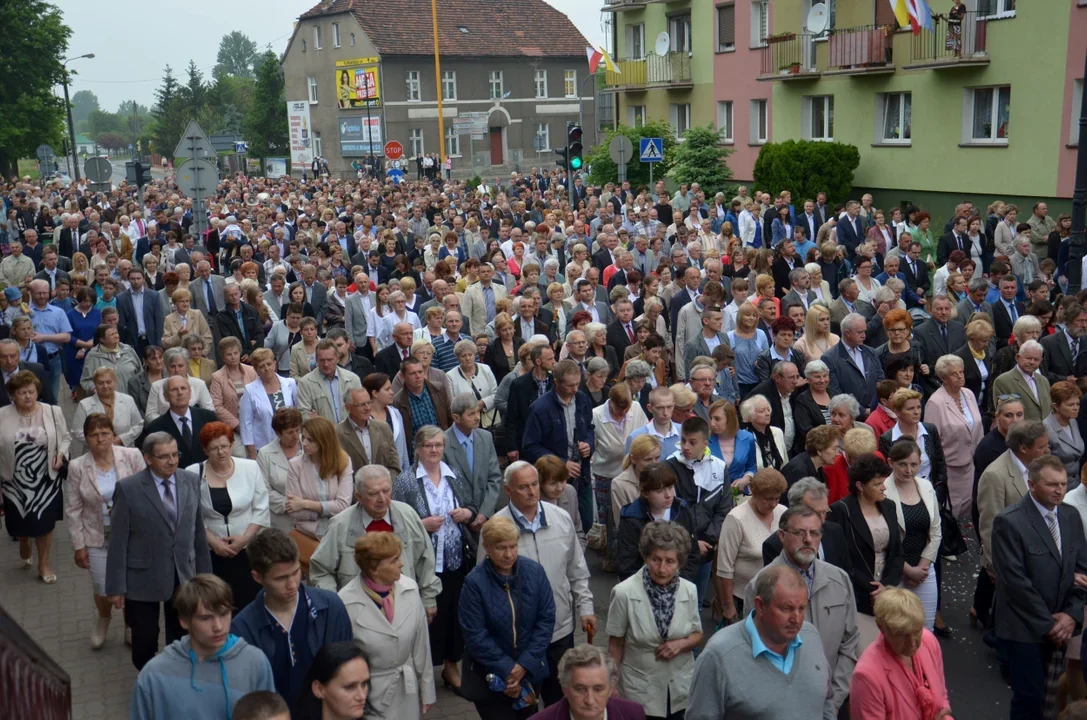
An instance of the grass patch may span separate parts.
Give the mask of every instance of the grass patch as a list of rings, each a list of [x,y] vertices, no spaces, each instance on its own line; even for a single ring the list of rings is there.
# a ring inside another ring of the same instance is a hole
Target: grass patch
[[[30,176],[31,180],[38,180],[40,177],[40,173],[38,169],[36,160],[32,159],[20,159],[18,162],[18,174],[21,179],[26,176]]]

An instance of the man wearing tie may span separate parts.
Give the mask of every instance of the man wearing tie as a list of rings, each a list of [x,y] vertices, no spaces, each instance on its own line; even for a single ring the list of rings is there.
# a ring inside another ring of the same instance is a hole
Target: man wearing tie
[[[968,259],[970,255],[970,241],[967,235],[968,218],[956,217],[952,230],[939,238],[937,250],[937,265],[942,266],[946,263],[948,256],[955,250],[961,250]]]
[[[211,320],[224,306],[224,298],[223,291],[226,283],[222,276],[212,274],[210,262],[203,260],[198,263],[196,268],[197,278],[192,284],[193,306],[204,313],[206,319]]]
[[[1018,290],[1018,279],[1013,275],[1005,275],[999,279],[999,298],[992,306],[993,312],[995,336],[998,349],[1007,346],[1015,323],[1024,312],[1023,304],[1015,300]]]
[[[606,337],[608,345],[614,347],[618,357],[623,357],[627,348],[637,342],[633,326],[634,311],[632,302],[628,299],[622,299],[617,301],[614,307],[616,318],[607,328]]]
[[[141,438],[145,438],[155,432],[166,432],[176,440],[181,462],[185,467],[197,463],[207,461],[199,437],[200,432],[205,424],[216,420],[216,412],[196,405],[191,406],[192,392],[189,378],[183,375],[170,375],[163,383],[163,394],[169,405],[168,411],[156,417],[146,425]]]
[[[933,296],[931,307],[931,318],[915,328],[914,333],[922,352],[920,364],[927,365],[930,371],[927,375],[920,375],[920,382],[925,393],[928,397],[940,387],[940,380],[934,371],[939,357],[953,353],[967,343],[964,324],[959,320],[952,320],[952,303],[946,295]]]
[[[1055,710],[1047,700],[1048,678],[1060,677],[1064,668],[1067,643],[1082,620],[1087,590],[1076,580],[1087,571],[1087,545],[1082,524],[1075,508],[1063,504],[1067,483],[1067,474],[1060,459],[1052,455],[1046,455],[1031,462],[1025,471],[1028,494],[995,518],[992,533],[993,566],[997,580],[995,630],[1000,648],[1013,671],[1009,674],[1012,694],[1009,718],[1013,720],[1054,716]]]
[[[411,324],[406,322],[394,324],[392,335],[394,342],[388,347],[378,352],[375,358],[375,369],[393,379],[400,370],[400,366],[403,360],[410,356],[410,351],[413,339],[414,330]]]
[[[43,249],[42,270],[35,275],[35,279],[48,281],[49,285],[51,297],[55,296],[56,284],[57,280],[63,280],[70,281],[70,277],[68,273],[58,267],[58,253],[55,245],[48,245]]]
[[[164,607],[167,645],[184,634],[171,601],[178,587],[198,574],[212,572],[211,560],[200,508],[200,477],[179,469],[178,443],[172,435],[164,432],[153,432],[143,437],[142,448],[147,470],[119,480],[114,491],[110,525],[106,581],[106,594],[117,608],[124,608],[127,622],[132,631],[132,662],[139,670],[154,657],[158,649],[160,602]]]
[[[859,217],[860,205],[857,201],[848,201],[846,208],[846,215],[842,217],[837,226],[837,233],[839,240],[848,250],[848,257],[852,257],[856,251],[857,247],[865,240],[864,221]]]
[[[993,397],[1015,394],[1021,398],[1024,410],[1024,420],[1043,421],[1051,413],[1050,382],[1038,369],[1042,362],[1043,348],[1036,340],[1030,340],[1021,344],[1016,355],[1016,366],[996,378],[993,385]]]

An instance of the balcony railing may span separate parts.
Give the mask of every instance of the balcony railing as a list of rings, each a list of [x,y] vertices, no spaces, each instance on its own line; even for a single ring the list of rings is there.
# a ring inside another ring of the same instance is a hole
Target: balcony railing
[[[949,67],[968,65],[988,64],[987,39],[988,21],[984,15],[976,11],[967,11],[961,18],[952,20],[945,15],[934,16],[933,21],[934,27],[932,31],[923,29],[918,35],[913,36],[911,46],[911,63],[907,68],[930,66]]]
[[[620,72],[608,71],[605,78],[606,86],[610,88],[635,88],[662,85],[684,85],[692,83],[691,68],[691,59],[687,52],[673,52],[665,55],[650,53],[643,59],[620,60],[615,63]]]
[[[866,73],[893,70],[892,28],[888,26],[861,26],[830,30],[828,42],[828,71],[833,72],[862,74]]]
[[[803,32],[801,33],[787,33],[767,38],[765,47],[761,48],[760,69],[760,80],[781,79],[787,80],[816,77],[820,74],[815,67],[815,53],[814,38],[811,33]]]

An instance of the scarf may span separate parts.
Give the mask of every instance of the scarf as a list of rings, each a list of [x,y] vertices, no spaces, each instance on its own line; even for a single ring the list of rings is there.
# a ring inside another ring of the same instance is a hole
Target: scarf
[[[897,665],[902,668],[913,689],[922,720],[933,720],[941,709],[938,705],[916,653],[911,668],[907,666],[897,657],[881,635],[879,642],[881,651]]]
[[[394,616],[394,603],[392,591],[393,587],[391,584],[386,586],[377,584],[367,577],[363,576],[363,588],[366,593],[382,610],[387,620],[392,623]]]
[[[783,461],[773,437],[771,426],[768,425],[764,432],[760,432],[751,424],[749,428],[755,439],[761,458],[763,468],[770,468],[779,469],[783,466]]]
[[[643,566],[642,577],[644,587],[650,602],[655,622],[662,641],[667,641],[670,625],[674,614],[676,592],[679,586],[679,577],[678,572],[667,585],[659,585],[651,578],[648,566]]]

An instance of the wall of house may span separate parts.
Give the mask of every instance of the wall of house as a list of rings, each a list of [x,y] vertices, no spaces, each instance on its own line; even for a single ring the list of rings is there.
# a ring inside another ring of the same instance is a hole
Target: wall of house
[[[863,76],[825,76],[812,81],[774,82],[773,132],[776,139],[803,138],[804,96],[834,95],[834,140],[855,144],[861,151],[861,163],[854,180],[857,186],[898,191],[904,195],[918,192],[949,193],[964,197],[975,195],[1050,197],[1057,195],[1056,167],[1068,134],[1061,136],[1065,103],[1048,103],[1041,99],[1064,97],[1066,80],[1067,39],[1053,29],[1062,28],[1068,23],[1067,6],[1061,3],[1024,3],[1015,17],[988,21],[987,47],[991,61],[987,67],[903,70],[910,63],[912,36],[907,30],[893,37],[894,73]],[[962,138],[966,112],[964,98],[967,87],[1011,85],[1009,143],[1005,146],[963,146]],[[883,145],[877,142],[877,105],[879,93],[912,92],[912,143],[908,145]],[[800,29],[799,19],[803,14],[802,0],[782,0],[772,5],[776,32]],[[874,17],[868,3],[850,4],[839,3],[836,25],[839,29],[871,24]],[[817,67],[826,69],[827,43],[819,43]],[[1024,43],[1024,38],[1045,38],[1044,53],[1036,45]]]
[[[1069,146],[1072,128],[1079,122],[1080,110],[1073,90],[1077,80],[1082,82],[1084,77],[1084,59],[1087,54],[1087,6],[1079,2],[1071,4],[1068,20],[1069,34],[1067,44],[1063,98],[1064,112],[1062,113],[1057,188],[1057,196],[1070,198],[1074,189],[1077,151],[1079,146]]]
[[[758,81],[762,51],[758,46],[758,37],[752,34],[752,2],[740,0],[735,3],[735,50],[728,52],[716,52],[713,59],[714,77],[714,123],[718,118],[717,103],[730,100],[733,104],[733,138],[730,145],[733,151],[727,162],[736,180],[751,181],[753,177],[753,167],[762,145],[754,142],[756,121],[751,111],[751,100],[767,99],[767,113],[768,141],[773,141],[772,130],[773,105],[772,101],[773,87],[771,83]],[[713,48],[717,48],[717,22],[715,14],[711,22]],[[768,32],[773,33],[774,29],[771,21]]]

